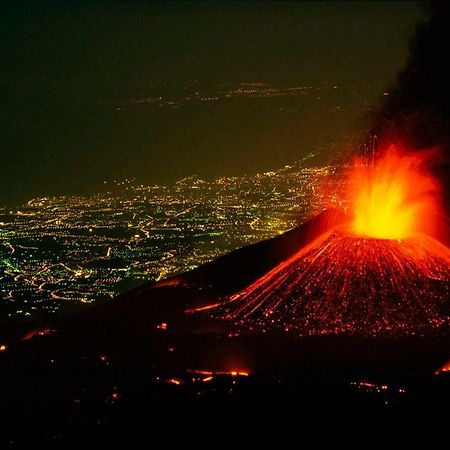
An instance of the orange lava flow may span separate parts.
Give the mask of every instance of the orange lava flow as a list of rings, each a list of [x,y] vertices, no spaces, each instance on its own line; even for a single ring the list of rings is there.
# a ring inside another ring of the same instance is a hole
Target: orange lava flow
[[[361,159],[356,160],[354,167],[350,174],[348,182],[350,203],[353,214],[352,232],[358,236],[382,239],[403,239],[411,237],[418,233],[435,235],[440,214],[440,198],[441,190],[439,182],[431,175],[428,165],[434,152],[426,151],[409,154],[392,144],[373,165],[369,165]]]

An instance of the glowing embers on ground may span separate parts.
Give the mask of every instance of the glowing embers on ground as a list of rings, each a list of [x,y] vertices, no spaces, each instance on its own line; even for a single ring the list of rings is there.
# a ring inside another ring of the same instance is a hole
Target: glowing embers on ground
[[[320,238],[240,292],[208,312],[214,317],[230,320],[240,327],[261,330],[278,329],[296,332],[303,335],[322,334],[400,335],[423,334],[447,327],[450,323],[450,307],[448,299],[450,287],[450,249],[427,235],[419,235],[403,240],[372,239],[354,236],[345,229],[336,229]]]
[[[434,235],[436,231],[436,224],[442,217],[440,202],[441,189],[438,182],[429,171],[429,167],[436,152],[431,151],[425,151],[414,153],[403,153],[397,146],[393,145],[383,152],[375,163],[369,164],[363,159],[356,160],[348,181],[348,189],[353,218],[352,230],[356,235],[384,239],[402,239],[410,237],[418,232]]]

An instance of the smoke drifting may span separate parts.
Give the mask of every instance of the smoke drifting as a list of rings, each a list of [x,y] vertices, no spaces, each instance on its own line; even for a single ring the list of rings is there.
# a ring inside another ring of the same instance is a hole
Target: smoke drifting
[[[427,148],[440,148],[442,157],[436,165],[435,173],[440,179],[444,187],[444,199],[448,212],[450,204],[450,174],[449,167],[450,159],[449,155],[450,145],[450,67],[448,63],[448,45],[450,41],[450,4],[444,1],[435,1],[426,5],[429,13],[429,20],[417,25],[415,34],[410,43],[410,54],[405,66],[398,75],[395,83],[391,88],[388,96],[384,98],[376,117],[373,133],[383,140],[392,141],[400,141],[408,148],[415,151]]]

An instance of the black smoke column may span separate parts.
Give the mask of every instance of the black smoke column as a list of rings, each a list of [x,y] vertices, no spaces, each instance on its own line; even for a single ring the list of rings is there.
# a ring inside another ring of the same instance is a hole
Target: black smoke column
[[[416,150],[433,147],[441,148],[442,156],[436,166],[436,172],[444,186],[444,200],[448,213],[450,204],[450,173],[449,168],[450,154],[450,3],[445,1],[436,1],[425,5],[429,13],[428,21],[418,24],[413,38],[410,43],[410,53],[406,65],[400,72],[395,83],[391,88],[389,94],[383,102],[378,112],[373,132],[383,140],[400,139],[409,149]]]

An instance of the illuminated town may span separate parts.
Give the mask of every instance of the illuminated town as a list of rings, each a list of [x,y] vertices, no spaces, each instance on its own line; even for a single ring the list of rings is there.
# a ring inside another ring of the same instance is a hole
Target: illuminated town
[[[214,83],[210,85],[194,80],[195,81],[172,84],[160,81],[156,82],[148,82],[136,89],[136,94],[122,99],[110,100],[98,100],[98,103],[114,108],[117,112],[123,112],[145,106],[173,110],[208,103],[225,103],[231,106],[247,99],[262,100],[259,106],[271,106],[275,109],[289,113],[301,111],[307,108],[315,109],[319,107],[326,108],[328,113],[338,112],[350,105],[356,105],[360,108],[370,108],[367,98],[367,92],[380,90],[383,86],[376,83],[358,86],[327,84],[287,84],[253,81],[229,83]],[[342,99],[342,92],[346,93],[346,99]],[[264,100],[269,99],[270,103],[264,105]],[[384,96],[389,94],[385,91]]]
[[[236,248],[272,237],[296,226],[313,212],[321,209],[325,200],[318,189],[325,176],[337,170],[333,166],[315,167],[315,155],[310,154],[298,162],[275,171],[244,177],[221,178],[208,182],[195,176],[182,179],[171,186],[151,186],[137,185],[131,180],[104,184],[107,192],[85,197],[76,196],[35,198],[16,209],[2,208],[0,215],[0,238],[2,307],[10,318],[40,317],[82,304],[111,299],[120,293],[147,281],[157,281],[192,269]]]

